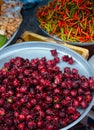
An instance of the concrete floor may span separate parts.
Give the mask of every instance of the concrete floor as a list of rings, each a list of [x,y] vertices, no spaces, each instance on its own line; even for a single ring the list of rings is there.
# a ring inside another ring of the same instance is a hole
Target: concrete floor
[[[70,129],[68,130],[86,130],[86,126],[82,125],[84,124],[79,123]]]

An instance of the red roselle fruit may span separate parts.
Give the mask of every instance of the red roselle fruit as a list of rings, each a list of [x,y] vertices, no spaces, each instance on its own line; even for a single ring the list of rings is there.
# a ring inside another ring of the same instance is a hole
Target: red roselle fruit
[[[44,57],[40,59],[39,58],[35,58],[30,60],[19,57],[12,58],[10,61],[4,64],[3,68],[0,69],[0,129],[5,130],[16,130],[14,129],[23,130],[58,130],[66,126],[74,121],[78,118],[80,117],[80,113],[76,110],[79,108],[85,109],[89,104],[92,99],[92,90],[94,90],[94,81],[92,77],[88,78],[84,76],[80,76],[77,69],[73,68],[72,70],[70,67],[65,67],[63,71],[59,68],[57,64],[60,62],[66,62],[71,65],[75,62],[72,57],[66,56],[68,55],[62,56],[61,60],[58,56],[58,52],[55,50],[51,50],[51,53],[54,59],[48,60]]]

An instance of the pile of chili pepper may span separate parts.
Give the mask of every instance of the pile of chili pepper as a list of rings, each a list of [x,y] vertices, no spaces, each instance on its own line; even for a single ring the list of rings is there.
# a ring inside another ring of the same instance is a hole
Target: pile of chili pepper
[[[41,27],[42,28],[48,32],[49,34],[54,35],[55,35],[60,38],[64,41],[73,42],[82,42],[80,43],[87,42],[94,42],[94,0],[54,0],[49,2],[48,3],[48,4],[42,7],[39,7],[36,13],[36,16]]]

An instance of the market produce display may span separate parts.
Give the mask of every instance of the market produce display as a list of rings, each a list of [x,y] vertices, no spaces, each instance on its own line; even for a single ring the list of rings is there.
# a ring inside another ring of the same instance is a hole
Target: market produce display
[[[71,57],[67,55],[63,55],[60,59],[58,56],[58,54],[57,50],[50,50],[50,52],[53,57],[53,59],[51,59],[47,60],[46,57],[39,58],[27,59],[20,57],[15,57],[11,59],[7,62],[4,65],[0,70],[0,96],[1,94],[0,103],[0,130],[7,130],[5,129],[13,130],[17,130],[15,129],[22,130],[59,130],[59,129],[64,127],[71,123],[80,117],[80,113],[78,110],[78,108],[84,109],[87,108],[92,99],[92,92],[94,89],[94,79],[91,77],[81,76],[80,77],[79,72],[76,68],[64,67],[62,71],[58,64],[58,63],[62,62],[62,63],[66,62],[67,64],[71,65],[75,64],[75,60]]]
[[[2,3],[1,8],[0,23],[0,35],[3,35],[7,37],[7,40],[11,38],[11,37],[17,30],[19,26],[22,21],[22,18],[20,14],[20,9],[22,5],[22,4],[16,1],[10,1],[12,0],[6,1],[6,0]],[[3,44],[0,44],[0,48],[1,47],[6,43],[6,40],[4,44],[4,41]]]
[[[40,27],[49,33],[49,34],[54,35],[58,37],[64,41],[71,42],[77,42],[81,43],[86,42],[94,42],[94,1],[92,0],[57,0],[51,0],[48,4],[42,7],[39,7],[36,13],[36,16],[39,23]]]

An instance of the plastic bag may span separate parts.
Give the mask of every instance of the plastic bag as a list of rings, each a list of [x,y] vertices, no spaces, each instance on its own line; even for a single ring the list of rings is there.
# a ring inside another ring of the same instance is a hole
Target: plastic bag
[[[37,2],[41,2],[43,0],[21,0],[23,3],[24,4]]]
[[[7,3],[7,8],[5,8],[1,11],[3,12],[5,16],[12,18],[17,17],[21,17],[20,11],[21,11],[22,6],[22,2],[19,0],[4,0],[5,7]]]
[[[3,3],[1,8],[0,23],[0,34],[6,35],[9,40],[11,37],[18,28],[20,25],[22,21],[22,17],[20,13],[20,11],[22,7],[22,2],[19,0],[3,0]]]

